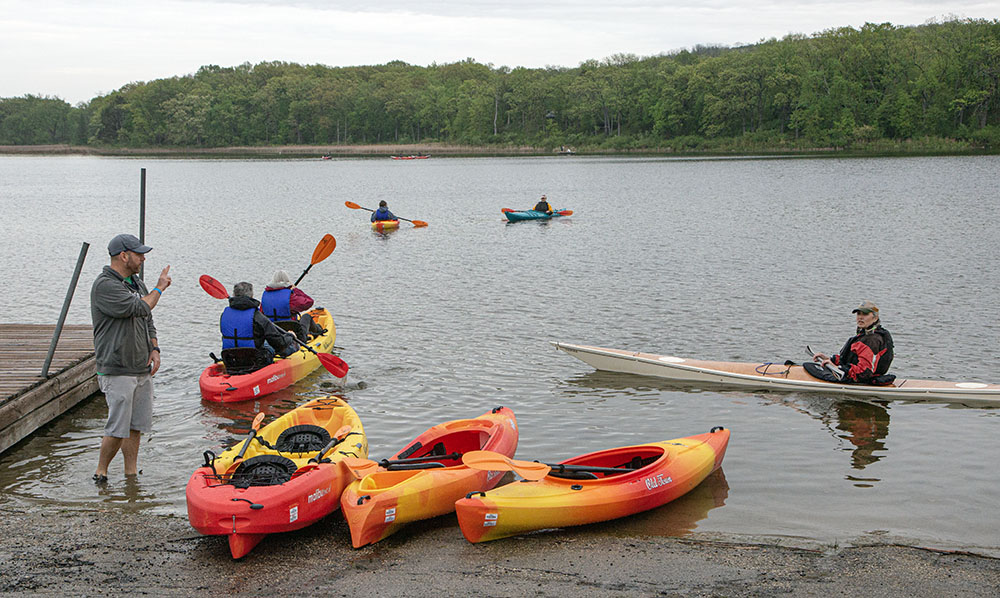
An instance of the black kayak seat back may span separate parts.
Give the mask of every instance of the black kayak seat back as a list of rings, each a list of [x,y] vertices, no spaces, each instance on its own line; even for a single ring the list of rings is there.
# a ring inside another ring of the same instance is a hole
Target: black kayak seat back
[[[258,455],[240,463],[230,479],[231,483],[239,488],[248,488],[254,486],[269,486],[282,484],[290,480],[297,467],[294,461],[279,455]]]
[[[254,347],[235,348],[223,349],[221,353],[221,357],[227,373],[231,375],[237,375],[249,373],[266,366],[271,362],[264,351]]]
[[[280,434],[274,445],[275,449],[281,452],[294,453],[315,452],[321,450],[332,439],[329,431],[319,426],[307,424],[288,427]]]

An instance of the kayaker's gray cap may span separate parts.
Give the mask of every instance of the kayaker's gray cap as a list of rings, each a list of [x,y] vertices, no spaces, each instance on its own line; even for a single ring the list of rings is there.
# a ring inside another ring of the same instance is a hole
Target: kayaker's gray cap
[[[141,243],[139,239],[133,235],[129,234],[119,234],[109,242],[108,249],[110,256],[115,256],[126,250],[140,254],[144,254],[152,250],[152,248]]]
[[[879,310],[875,303],[866,300],[862,302],[859,306],[852,310],[852,313],[863,313],[865,314],[874,313],[878,316]]]

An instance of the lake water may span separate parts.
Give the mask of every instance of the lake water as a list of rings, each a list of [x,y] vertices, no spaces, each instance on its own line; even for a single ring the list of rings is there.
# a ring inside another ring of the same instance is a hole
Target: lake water
[[[107,260],[106,244],[118,232],[138,232],[140,168],[147,168],[147,280],[170,263],[173,282],[154,312],[164,359],[156,384],[155,431],[142,441],[140,482],[126,485],[116,458],[108,489],[91,483],[106,411],[103,398],[88,401],[0,457],[0,500],[69,509],[124,508],[185,517],[184,485],[205,451],[230,445],[260,409],[272,417],[311,397],[341,391],[365,422],[373,457],[388,456],[433,423],[478,415],[498,404],[513,408],[521,426],[518,458],[556,460],[599,449],[691,435],[721,424],[733,431],[723,470],[678,503],[598,529],[597,533],[713,533],[830,544],[894,541],[999,555],[997,461],[1000,457],[1000,409],[927,403],[867,402],[840,397],[684,388],[645,378],[597,372],[551,347],[553,340],[717,360],[801,361],[806,345],[834,353],[854,330],[853,306],[874,299],[897,343],[893,370],[898,376],[999,382],[997,188],[1000,156],[878,159],[676,159],[609,157],[216,161],[0,156],[1,320],[11,322],[55,323],[83,241],[92,244],[68,322],[89,323],[89,285]],[[304,279],[301,287],[336,317],[338,354],[352,366],[344,389],[322,369],[280,394],[245,403],[213,404],[201,401],[196,377],[219,347],[218,318],[224,304],[201,291],[196,279],[208,273],[227,285],[248,279],[259,293],[278,267],[298,277],[324,233],[335,235],[338,248]],[[347,209],[345,200],[374,208],[384,198],[397,215],[430,223],[380,236],[369,229],[367,212]],[[543,192],[555,207],[573,209],[571,218],[506,225],[500,208],[530,208]]]

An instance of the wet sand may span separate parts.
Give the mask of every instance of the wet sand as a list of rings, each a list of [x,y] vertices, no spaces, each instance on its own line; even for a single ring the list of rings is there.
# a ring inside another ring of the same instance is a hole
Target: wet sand
[[[996,595],[1000,589],[1000,559],[894,545],[800,548],[698,534],[684,538],[622,537],[608,523],[474,545],[464,541],[453,515],[415,524],[376,545],[356,550],[350,547],[348,528],[338,512],[305,530],[270,536],[239,562],[231,560],[225,537],[202,537],[189,527],[186,518],[120,510],[49,510],[8,503],[0,506],[0,594],[25,596],[210,595],[232,594],[262,596],[581,596],[927,596],[974,597]]]

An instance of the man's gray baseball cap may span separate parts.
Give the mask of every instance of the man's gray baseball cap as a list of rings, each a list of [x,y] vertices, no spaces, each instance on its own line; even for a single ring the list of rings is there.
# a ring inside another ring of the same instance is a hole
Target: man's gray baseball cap
[[[138,238],[133,235],[127,234],[119,234],[109,242],[108,249],[110,256],[115,256],[126,250],[140,254],[144,254],[152,250],[152,248],[141,243]]]

